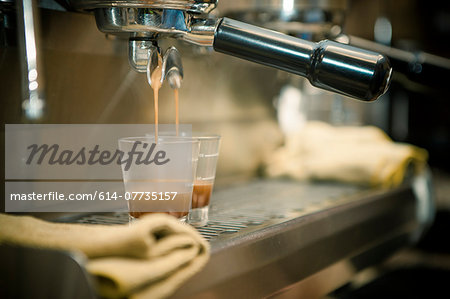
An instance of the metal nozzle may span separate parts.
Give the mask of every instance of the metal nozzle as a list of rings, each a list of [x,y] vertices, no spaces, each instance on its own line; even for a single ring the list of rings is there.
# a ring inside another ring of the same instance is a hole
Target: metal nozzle
[[[179,52],[175,47],[171,47],[167,49],[165,53],[161,56],[161,49],[157,46],[153,45],[148,49],[147,49],[145,57],[143,55],[142,59],[146,58],[145,59],[147,63],[146,66],[145,71],[147,75],[147,79],[150,86],[154,87],[154,82],[152,82],[152,74],[159,65],[161,68],[161,85],[166,79],[171,87],[171,88],[176,89],[180,89],[183,77],[183,70],[181,56]]]
[[[163,74],[164,78],[168,81],[171,88],[176,89],[180,89],[183,77],[183,68],[182,63],[181,56],[178,50],[174,47],[170,47],[165,53],[163,59]]]
[[[152,88],[156,87],[154,86],[155,82],[152,82],[152,75],[158,66],[162,68],[162,58],[160,54],[160,49],[156,46],[151,46],[149,50],[148,48],[147,55],[147,64],[146,69],[147,79],[149,84]],[[160,81],[161,86],[164,80],[164,74],[162,73]]]

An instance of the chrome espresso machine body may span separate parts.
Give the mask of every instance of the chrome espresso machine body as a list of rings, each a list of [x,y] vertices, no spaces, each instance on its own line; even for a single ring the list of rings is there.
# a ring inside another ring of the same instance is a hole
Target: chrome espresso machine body
[[[73,5],[79,9],[93,9],[99,30],[105,33],[116,34],[129,33],[129,50],[130,64],[138,71],[145,71],[148,59],[145,59],[145,52],[156,46],[159,38],[171,37],[202,46],[212,46],[215,51],[235,56],[266,65],[272,66],[308,78],[312,85],[366,101],[375,100],[387,90],[392,70],[386,58],[379,54],[328,41],[314,43],[281,34],[227,18],[208,18],[208,13],[216,6],[218,1],[106,1],[72,0]]]

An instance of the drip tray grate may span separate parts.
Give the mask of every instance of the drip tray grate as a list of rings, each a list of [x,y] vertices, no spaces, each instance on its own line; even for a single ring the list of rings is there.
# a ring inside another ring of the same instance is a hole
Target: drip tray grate
[[[250,226],[263,224],[267,219],[259,217],[246,216],[240,215],[223,215],[217,219],[211,219],[206,226],[200,227],[194,226],[203,237],[208,241],[213,239],[222,234],[230,234],[239,232],[240,230]],[[124,224],[129,223],[129,217],[127,212],[119,212],[111,214],[95,214],[84,216],[73,221],[73,222],[77,223],[111,225]]]
[[[206,240],[229,240],[254,231],[299,217],[337,206],[355,199],[354,195],[365,189],[353,186],[328,183],[320,184],[306,184],[283,181],[261,181],[250,184],[222,190],[215,193],[209,209],[209,221],[205,227],[195,227]],[[113,224],[125,224],[129,222],[127,211],[114,213],[85,215],[72,221],[80,223],[112,225]]]

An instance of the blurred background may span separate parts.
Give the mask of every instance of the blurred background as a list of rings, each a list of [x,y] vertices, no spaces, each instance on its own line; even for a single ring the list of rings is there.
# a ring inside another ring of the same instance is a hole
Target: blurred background
[[[450,231],[450,92],[448,60],[450,53],[450,1],[423,0],[276,1],[253,1],[221,0],[214,14],[220,16],[229,16],[306,39],[317,41],[328,38],[381,52],[385,51],[393,57],[394,75],[390,90],[375,103],[363,103],[314,88],[305,79],[266,67],[172,40],[162,42],[178,47],[183,58],[184,78],[180,93],[180,122],[193,125],[193,130],[220,134],[223,140],[216,178],[217,190],[263,176],[265,159],[284,142],[285,138],[303,127],[308,120],[320,120],[337,126],[350,125],[374,125],[384,130],[394,141],[410,143],[426,149],[429,153],[429,162],[432,169],[438,211],[434,226],[417,246],[393,258],[383,265],[385,272],[390,274],[372,287],[382,291],[385,286],[395,298],[395,288],[390,282],[402,287],[399,295],[418,294],[424,285],[441,287],[443,281],[450,279],[450,248],[448,235]],[[42,117],[37,120],[30,119],[24,112],[22,101],[28,78],[24,78],[21,71],[21,57],[17,35],[17,17],[13,0],[0,0],[0,97],[2,105],[1,114],[3,124],[21,123],[90,124],[154,123],[153,94],[145,75],[133,71],[129,65],[126,39],[101,33],[98,29],[92,14],[74,11],[69,2],[62,0],[39,0],[40,31],[39,52],[44,80],[42,84],[45,102],[42,108]],[[166,83],[160,91],[160,123],[174,123],[175,110],[172,91]],[[331,295],[336,297],[351,298],[350,285]],[[369,294],[379,294],[368,285]],[[415,290],[414,282],[421,281]],[[369,298],[368,293],[362,293],[364,298]],[[364,283],[371,279],[361,279]]]

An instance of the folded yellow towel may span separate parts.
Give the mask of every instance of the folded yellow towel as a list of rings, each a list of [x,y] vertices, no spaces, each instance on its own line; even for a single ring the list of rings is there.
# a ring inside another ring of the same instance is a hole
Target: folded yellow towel
[[[208,244],[193,227],[181,223],[171,216],[160,214],[147,216],[129,225],[114,225],[110,226],[102,225],[52,223],[27,216],[13,216],[5,214],[0,214],[0,244],[5,243],[41,248],[77,251],[84,253],[88,257],[86,268],[96,279],[99,294],[104,297],[111,298],[163,298],[169,296],[184,282],[203,267],[209,258],[209,248]]]
[[[407,144],[395,143],[381,130],[373,126],[359,127],[334,127],[325,123],[317,122],[310,122],[300,131],[287,139],[285,146],[279,149],[266,161],[266,172],[269,177],[288,176],[302,180],[307,179],[330,180],[381,187],[389,187],[396,186],[402,183],[408,169],[412,166],[414,171],[420,171],[426,164],[428,155],[426,151],[417,147]]]

